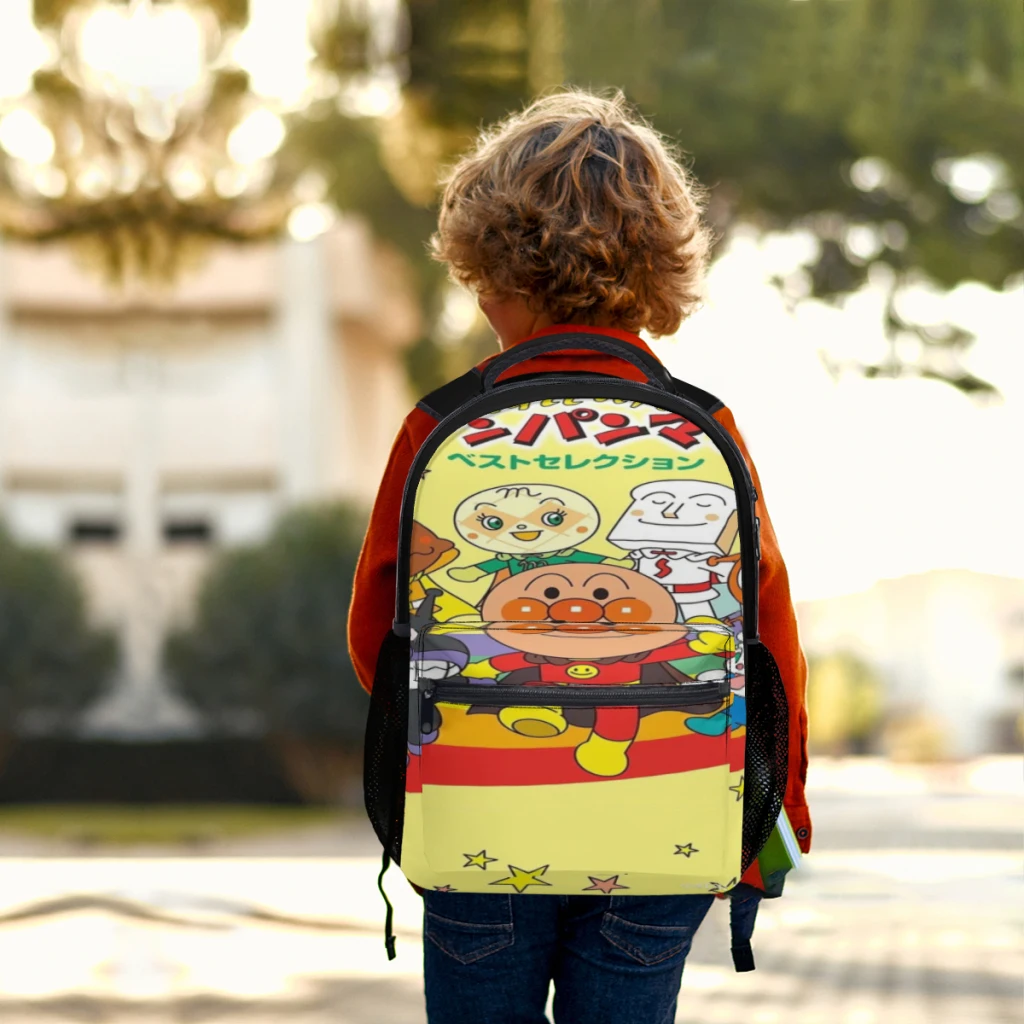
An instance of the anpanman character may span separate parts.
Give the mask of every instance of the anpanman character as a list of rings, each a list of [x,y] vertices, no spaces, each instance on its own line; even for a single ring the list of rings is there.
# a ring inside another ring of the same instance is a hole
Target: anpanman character
[[[490,636],[516,651],[490,658],[491,667],[504,674],[498,685],[617,686],[676,684],[692,681],[669,662],[713,651],[724,656],[730,644],[719,639],[720,623],[708,620],[693,643],[683,638],[694,630],[675,621],[676,605],[668,590],[639,572],[614,565],[565,564],[518,573],[493,587],[483,604],[482,613]],[[574,753],[579,765],[593,775],[610,777],[622,774],[630,765],[627,752],[638,732],[641,712],[638,706],[596,707],[592,732]],[[569,723],[561,706],[500,708],[498,719],[507,729],[531,737],[555,736],[565,731]],[[686,708],[691,715],[719,710],[722,702]]]

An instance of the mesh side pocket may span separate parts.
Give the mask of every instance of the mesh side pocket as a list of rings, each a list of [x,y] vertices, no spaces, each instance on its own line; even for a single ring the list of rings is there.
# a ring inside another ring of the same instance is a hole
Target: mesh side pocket
[[[772,833],[782,807],[788,777],[788,703],[782,679],[773,655],[763,643],[748,643],[746,650],[746,677],[747,723],[744,786],[744,806],[742,852],[742,870],[746,870],[758,855]]]
[[[390,632],[383,642],[378,656],[365,734],[363,783],[365,806],[376,835],[395,863],[399,863],[402,839],[406,770],[409,693],[409,640]]]

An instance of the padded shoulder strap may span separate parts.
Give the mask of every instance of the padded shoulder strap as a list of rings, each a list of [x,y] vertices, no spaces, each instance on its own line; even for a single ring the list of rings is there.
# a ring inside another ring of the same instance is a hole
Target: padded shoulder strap
[[[418,407],[440,422],[468,401],[480,394],[482,381],[482,376],[475,367],[466,373],[428,394],[417,403]]]
[[[713,414],[724,407],[724,403],[712,394],[677,378],[672,378],[675,391],[681,397],[697,405],[709,414]]]
[[[466,373],[428,394],[417,403],[417,407],[423,410],[439,422],[470,400],[481,393],[482,376],[479,370],[473,368]],[[710,414],[714,413],[723,407],[724,403],[710,393],[676,378],[672,378],[674,389],[678,395],[692,402]],[[530,374],[531,377],[543,376]]]

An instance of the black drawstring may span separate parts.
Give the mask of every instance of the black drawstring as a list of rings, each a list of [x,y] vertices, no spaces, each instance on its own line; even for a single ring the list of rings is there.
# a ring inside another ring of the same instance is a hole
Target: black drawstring
[[[383,853],[381,870],[378,876],[377,886],[386,905],[385,930],[385,945],[389,961],[396,959],[395,936],[393,930],[393,907],[384,889],[383,882],[384,876],[390,864],[391,859],[388,850]]]

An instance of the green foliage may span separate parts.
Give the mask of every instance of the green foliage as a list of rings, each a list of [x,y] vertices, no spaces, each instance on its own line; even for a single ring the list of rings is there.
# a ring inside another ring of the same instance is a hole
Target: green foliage
[[[707,3],[652,0],[627,5],[618,0],[407,0],[409,40],[403,110],[373,130],[333,112],[311,122],[301,149],[333,169],[333,195],[343,208],[364,212],[383,236],[394,240],[418,264],[428,307],[442,278],[431,268],[425,245],[433,226],[429,185],[469,142],[478,128],[527,102],[538,88],[560,81],[591,88],[621,87],[653,124],[692,155],[694,174],[711,188],[710,217],[721,238],[741,219],[766,229],[809,228],[820,239],[818,254],[802,272],[779,284],[794,302],[809,296],[836,302],[863,285],[873,264],[884,265],[893,301],[907,283],[922,275],[947,288],[971,279],[1000,289],[1024,266],[1024,220],[1020,171],[1024,164],[1024,25],[1019,0],[728,0]],[[901,323],[891,303],[883,327],[892,344],[892,357],[881,365],[854,367],[870,376],[922,375],[944,380],[969,393],[992,389],[963,370],[959,357],[972,338],[948,326]],[[979,155],[999,171],[991,202],[950,187],[944,162]],[[424,387],[436,351],[425,338],[409,363]],[[896,359],[896,340],[916,337],[920,355],[911,365]],[[862,245],[851,244],[850,228],[859,229]]]
[[[644,5],[640,13],[610,0],[566,0],[575,31],[569,33],[568,78],[591,87],[621,85],[658,126],[693,154],[696,176],[715,188],[712,213],[723,228],[738,217],[775,228],[808,223],[825,239],[841,237],[845,224],[899,224],[877,258],[899,269],[913,266],[947,288],[971,278],[998,288],[1024,265],[1024,219],[1002,221],[980,203],[959,199],[936,174],[938,160],[986,153],[999,158],[1006,177],[999,189],[1021,196],[1020,168],[1024,166],[1024,20],[1016,0],[734,0],[715,4],[665,3]],[[827,297],[845,292],[862,282],[864,261],[840,247],[839,256],[825,246],[814,269],[814,294]],[[860,158],[875,158],[882,173],[874,187],[855,187],[849,176],[850,167]]]
[[[224,804],[183,805],[177,804],[19,804],[0,807],[0,836],[40,838],[54,842],[84,844],[94,847],[177,846],[193,847],[265,834],[288,833],[306,828],[334,824],[344,819],[336,810],[312,807]]]
[[[265,545],[224,553],[213,567],[200,594],[194,624],[168,638],[165,661],[178,692],[208,716],[213,726],[229,731],[250,723],[254,711],[259,717],[259,727],[267,732],[334,740],[354,748],[361,744],[367,701],[348,659],[346,624],[353,575],[364,528],[363,518],[345,507],[325,506],[294,511],[285,517]]]
[[[104,692],[117,663],[117,649],[112,633],[91,628],[86,621],[85,604],[80,583],[59,556],[50,551],[20,546],[0,527],[0,732],[10,732],[26,726],[56,733],[74,727],[81,712]]]

